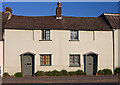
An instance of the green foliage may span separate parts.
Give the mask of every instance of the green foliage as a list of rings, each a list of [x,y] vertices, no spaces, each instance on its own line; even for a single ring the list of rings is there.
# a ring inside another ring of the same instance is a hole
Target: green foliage
[[[98,75],[104,75],[104,74],[103,70],[99,70],[98,73]]]
[[[48,71],[44,73],[46,74],[44,75],[49,76],[53,76],[53,75],[51,71]]]
[[[72,71],[68,72],[66,70],[56,71],[58,70],[55,70],[51,71],[45,71],[47,72],[41,71],[37,71],[35,74],[35,76],[62,76],[71,75],[69,76],[76,75],[86,75],[86,73],[81,70],[76,71]]]
[[[104,75],[111,75],[112,73],[113,72],[109,69],[103,69]]]
[[[35,74],[35,76],[44,76],[45,75],[44,71],[37,71]]]
[[[74,71],[70,71],[69,74],[70,76],[75,75],[76,75],[78,74]]]
[[[120,74],[120,67],[117,67],[114,72],[116,74],[114,75],[119,74]]]
[[[19,77],[23,77],[23,74],[20,72],[18,72],[14,74],[14,76]]]
[[[10,77],[9,73],[5,72],[3,75],[3,77]]]
[[[86,72],[84,72],[83,75],[86,75]]]
[[[68,75],[68,72],[65,70],[61,70],[61,74],[64,75]]]
[[[109,69],[102,69],[104,70],[99,70],[98,73],[98,75],[112,75],[112,71]]]
[[[83,75],[84,72],[81,70],[79,70],[75,72],[77,73],[75,74],[79,75]]]
[[[52,72],[53,76],[61,76],[62,74],[62,73],[56,70],[53,70]]]

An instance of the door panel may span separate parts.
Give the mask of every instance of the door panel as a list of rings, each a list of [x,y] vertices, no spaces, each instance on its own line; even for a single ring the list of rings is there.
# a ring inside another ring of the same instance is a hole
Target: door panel
[[[93,57],[91,56],[86,56],[86,69],[87,75],[93,75]]]
[[[26,54],[22,56],[22,74],[23,72],[24,76],[27,76],[32,75],[33,71],[32,73],[33,69],[33,55],[27,54]]]
[[[85,71],[87,74],[88,75],[96,75],[97,69],[97,55],[91,54],[92,55],[88,54],[90,55],[85,56]]]

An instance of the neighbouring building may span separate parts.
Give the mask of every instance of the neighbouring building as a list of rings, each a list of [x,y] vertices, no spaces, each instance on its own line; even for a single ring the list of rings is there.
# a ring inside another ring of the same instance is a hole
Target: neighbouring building
[[[87,72],[87,75],[91,75],[96,74],[97,71],[101,69],[108,68],[112,70],[113,71],[116,67],[120,66],[120,64],[118,61],[120,58],[120,44],[119,46],[120,40],[120,27],[118,24],[118,22],[120,18],[120,14],[108,13],[104,13],[100,16],[96,17],[76,17],[62,16],[62,9],[60,5],[62,4],[58,3],[58,7],[56,9],[56,16],[38,16],[40,17],[24,16],[12,15],[12,12],[10,8],[3,14],[8,15],[7,21],[4,25],[3,28],[3,32],[4,52],[4,57],[3,61],[4,67],[3,66],[4,71],[9,73],[12,75],[17,72],[21,72],[25,75],[33,75],[36,71],[40,70],[43,71],[62,70],[64,69],[68,71],[75,71],[79,69],[84,71]]]

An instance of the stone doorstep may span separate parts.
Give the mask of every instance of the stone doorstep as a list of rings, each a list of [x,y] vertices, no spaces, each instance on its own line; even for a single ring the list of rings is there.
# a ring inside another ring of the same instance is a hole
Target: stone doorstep
[[[63,81],[65,80],[53,81],[34,81],[36,80],[30,81],[4,81],[1,83],[88,83],[86,82],[91,83],[97,83],[95,82],[101,83],[108,82],[106,83],[110,82],[108,83],[113,82],[118,82],[118,80],[116,79],[101,79],[97,80],[67,80]]]

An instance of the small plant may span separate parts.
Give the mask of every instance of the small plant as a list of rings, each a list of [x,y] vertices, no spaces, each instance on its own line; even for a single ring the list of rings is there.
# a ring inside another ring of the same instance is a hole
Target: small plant
[[[53,76],[53,75],[51,71],[48,71],[44,73],[46,74],[44,75],[49,76]]]
[[[120,67],[117,67],[114,72],[116,74],[114,75],[120,74]]]
[[[44,71],[37,71],[35,74],[35,76],[44,76],[45,75]]]
[[[3,77],[10,77],[9,73],[5,72],[3,75]]]
[[[61,74],[64,75],[68,75],[68,72],[65,70],[61,70]]]
[[[103,70],[99,70],[98,73],[98,75],[104,75],[104,74]]]
[[[81,70],[79,70],[75,72],[77,73],[75,74],[79,75],[83,75],[85,73]]]
[[[113,72],[109,69],[103,69],[104,75],[111,75],[112,73]]]
[[[62,74],[62,73],[56,70],[53,70],[52,72],[53,76],[61,76]]]
[[[74,71],[70,71],[69,74],[70,76],[78,74]]]
[[[14,76],[19,77],[23,77],[22,73],[20,72],[18,72],[14,74]]]
[[[98,75],[112,75],[112,71],[109,69],[102,69],[104,70],[99,70],[98,73]]]
[[[83,72],[83,75],[86,75],[86,72]]]

